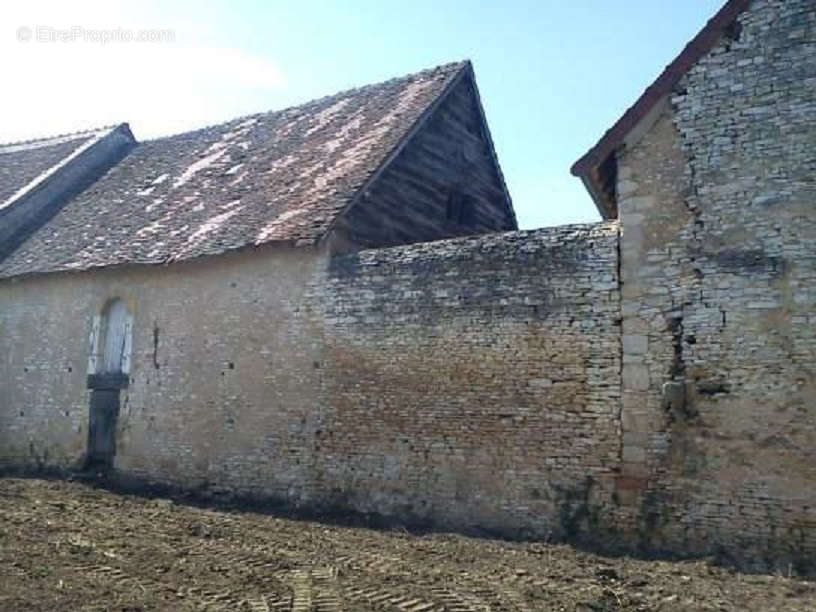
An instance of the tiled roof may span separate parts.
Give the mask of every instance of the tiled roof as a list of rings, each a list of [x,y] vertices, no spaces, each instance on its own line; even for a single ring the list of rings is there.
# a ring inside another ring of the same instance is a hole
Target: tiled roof
[[[52,137],[0,145],[0,209],[7,207],[26,191],[33,188],[45,177],[67,159],[91,144],[109,132],[114,127],[108,127]]]
[[[415,124],[468,65],[464,62],[441,66],[434,69],[326,97],[293,108],[246,117],[201,130],[141,143],[122,161],[60,211],[0,265],[0,276],[80,269],[128,263],[164,263],[276,241],[311,245],[324,236],[337,216],[407,136]]]

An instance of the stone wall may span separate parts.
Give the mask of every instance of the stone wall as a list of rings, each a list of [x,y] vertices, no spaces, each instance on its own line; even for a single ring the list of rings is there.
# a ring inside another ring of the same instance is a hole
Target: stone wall
[[[86,451],[88,412],[86,370],[92,321],[112,298],[122,297],[133,320],[129,386],[122,393],[114,467],[124,474],[186,487],[279,498],[295,504],[339,506],[439,524],[548,535],[587,531],[611,502],[612,480],[619,456],[619,370],[617,227],[614,223],[501,234],[374,251],[334,258],[306,249],[272,249],[165,266],[139,266],[8,280],[0,283],[0,371],[4,392],[0,400],[0,465],[77,467]]]
[[[0,397],[0,464],[79,467],[86,451],[89,394],[85,383],[92,321],[111,298],[122,297],[133,319],[130,382],[122,396],[117,431],[115,467],[128,475],[195,488],[212,487],[280,497],[296,496],[310,481],[312,431],[321,401],[319,370],[321,331],[313,327],[303,300],[307,285],[325,269],[325,258],[307,249],[265,249],[167,266],[137,266],[9,280],[0,283],[0,371],[3,393]]]
[[[816,7],[811,0],[755,0],[724,39],[705,55],[629,136],[617,155],[620,225],[609,223],[497,234],[337,256],[307,249],[270,248],[167,266],[131,267],[0,281],[0,466],[77,466],[85,453],[88,417],[86,368],[91,321],[112,297],[123,297],[133,318],[131,369],[118,426],[115,467],[125,473],[182,486],[274,497],[297,504],[338,506],[446,525],[539,536],[584,535],[607,539],[616,530],[628,547],[693,554],[719,554],[756,569],[778,567],[813,574],[816,549],[816,177]]]
[[[651,546],[685,552],[722,552],[763,567],[767,559],[806,570],[816,548],[816,314],[816,186],[815,182],[816,104],[816,6],[808,0],[755,1],[740,18],[737,39],[725,38],[693,67],[664,104],[664,111],[640,140],[628,143],[618,156],[623,330],[623,471],[618,496],[632,509],[625,521],[641,530]]]
[[[328,406],[319,423],[318,482],[358,508],[461,526],[478,526],[496,531],[559,535],[584,530],[601,521],[611,502],[613,476],[619,462],[619,384],[620,362],[616,223],[499,234],[365,252],[333,259],[329,281],[317,288],[317,303],[322,305],[327,332],[324,365]]]

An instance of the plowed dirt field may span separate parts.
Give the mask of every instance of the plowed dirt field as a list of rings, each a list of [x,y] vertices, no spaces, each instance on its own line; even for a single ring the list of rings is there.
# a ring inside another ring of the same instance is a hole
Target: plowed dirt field
[[[816,611],[816,583],[781,576],[745,575],[704,562],[665,562],[606,557],[582,552],[565,545],[507,542],[444,534],[416,535],[400,530],[375,530],[284,518],[256,512],[208,509],[173,501],[116,494],[78,482],[0,478],[0,610],[18,612],[191,610],[405,612],[535,611],[688,610]]]

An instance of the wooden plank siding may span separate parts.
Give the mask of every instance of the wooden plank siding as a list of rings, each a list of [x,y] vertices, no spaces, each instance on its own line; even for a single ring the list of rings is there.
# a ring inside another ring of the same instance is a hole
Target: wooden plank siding
[[[468,72],[455,84],[425,123],[355,205],[335,225],[334,251],[344,251],[391,246],[474,234],[517,229],[511,203],[503,182],[483,120],[472,75]],[[466,214],[449,219],[448,204],[451,197],[458,197],[464,206],[472,207]]]

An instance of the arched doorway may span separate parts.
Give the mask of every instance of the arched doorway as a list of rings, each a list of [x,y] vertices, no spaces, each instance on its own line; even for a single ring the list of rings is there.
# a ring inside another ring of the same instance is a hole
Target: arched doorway
[[[104,468],[112,466],[116,450],[116,427],[119,411],[121,389],[128,387],[132,320],[122,299],[117,298],[108,302],[100,315],[94,318],[92,329],[88,373],[88,387],[91,391],[90,396],[88,439],[88,447],[85,467]]]

